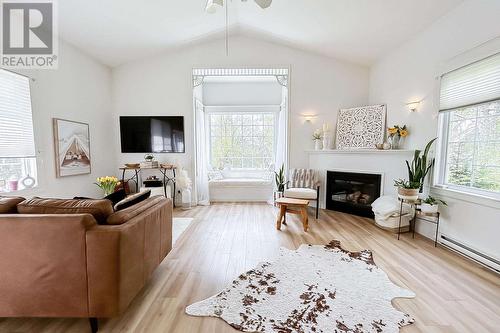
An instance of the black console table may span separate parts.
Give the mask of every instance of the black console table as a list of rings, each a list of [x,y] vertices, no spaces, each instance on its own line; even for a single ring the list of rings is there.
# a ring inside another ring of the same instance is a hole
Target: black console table
[[[412,238],[414,238],[415,234],[416,220],[418,219],[426,221],[432,223],[436,225],[436,229],[434,242],[434,246],[437,247],[438,242],[437,242],[439,230],[440,218],[440,212],[434,213],[423,213],[419,207],[417,206],[421,204],[421,202],[419,199],[414,201],[398,198],[400,202],[399,222],[398,229],[398,235],[397,239],[400,240],[402,218],[403,208],[403,203],[407,203],[415,208],[415,213],[414,217],[410,221],[410,230],[412,233]]]
[[[173,188],[173,205],[175,208],[176,186],[176,180],[175,182],[176,174],[176,167],[171,166],[169,167],[146,168],[136,167],[122,167],[118,168],[122,171],[122,185],[130,181],[134,181],[136,188],[136,192],[140,191],[139,190],[139,181],[140,175],[142,170],[157,170],[161,173],[163,177],[163,181],[164,195],[167,196],[167,185],[172,182]],[[132,176],[128,178],[125,178],[127,172],[133,172]]]

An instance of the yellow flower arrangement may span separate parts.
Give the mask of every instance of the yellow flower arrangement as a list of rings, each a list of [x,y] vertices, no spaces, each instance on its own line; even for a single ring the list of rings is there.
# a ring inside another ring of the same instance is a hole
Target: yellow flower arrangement
[[[388,128],[388,133],[390,138],[395,137],[393,136],[405,137],[409,135],[409,132],[406,125],[401,126],[399,125],[395,125],[392,127]]]
[[[116,187],[116,186],[120,185],[120,183],[117,177],[111,176],[106,176],[102,177],[98,177],[96,182],[95,184],[99,187],[104,191],[104,195],[106,196],[114,192]]]

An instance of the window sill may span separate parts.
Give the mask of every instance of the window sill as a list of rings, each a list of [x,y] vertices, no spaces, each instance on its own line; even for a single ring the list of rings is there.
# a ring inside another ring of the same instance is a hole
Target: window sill
[[[447,188],[443,186],[439,185],[435,185],[431,187],[431,192],[437,195],[463,201],[480,205],[497,209],[500,209],[500,199],[496,198],[468,192],[460,191],[455,189]]]

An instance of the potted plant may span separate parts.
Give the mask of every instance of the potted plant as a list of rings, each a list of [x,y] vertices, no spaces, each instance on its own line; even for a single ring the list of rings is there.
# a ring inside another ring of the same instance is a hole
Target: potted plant
[[[418,195],[420,190],[420,183],[417,183],[400,179],[394,181],[394,185],[399,188],[398,189],[398,197],[404,200],[412,201],[416,201],[418,199]]]
[[[441,204],[445,206],[447,206],[446,202],[440,199],[432,197],[433,196],[429,196],[424,200],[422,202],[420,208],[422,212],[422,213],[433,214],[437,213],[438,211],[439,204]]]
[[[321,148],[322,133],[321,129],[316,129],[318,130],[315,130],[312,137],[315,144],[315,150],[321,150],[322,146]]]
[[[284,163],[278,171],[277,173],[275,170],[275,178],[276,188],[278,193],[283,193],[285,188],[286,182],[284,168]]]
[[[425,179],[428,173],[434,164],[434,159],[428,160],[428,154],[430,149],[436,138],[435,138],[430,141],[427,144],[422,155],[420,150],[415,150],[413,160],[411,164],[407,161],[406,162],[409,178],[409,183],[420,183],[420,192],[422,192]]]

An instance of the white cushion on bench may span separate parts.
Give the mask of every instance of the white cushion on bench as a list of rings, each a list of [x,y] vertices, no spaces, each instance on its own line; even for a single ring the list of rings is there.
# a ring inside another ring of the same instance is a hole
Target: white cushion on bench
[[[290,189],[285,189],[284,194],[284,196],[289,198],[306,199],[317,199],[317,192],[315,189],[305,188],[288,188]]]
[[[269,180],[254,178],[224,178],[226,179],[215,180],[211,180],[208,184],[212,187],[251,187],[262,186],[267,187],[272,185],[272,182]]]

